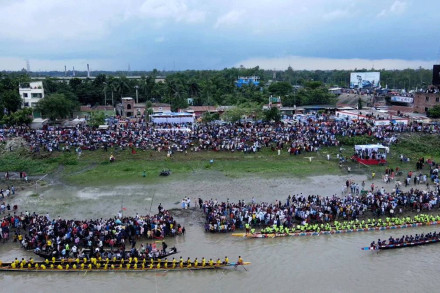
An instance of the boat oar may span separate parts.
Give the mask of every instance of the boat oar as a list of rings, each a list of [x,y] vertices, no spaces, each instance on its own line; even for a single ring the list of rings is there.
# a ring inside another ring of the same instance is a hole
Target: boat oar
[[[235,271],[237,268],[240,264],[236,263],[234,267]],[[247,270],[244,265],[240,265],[245,269],[246,272]]]

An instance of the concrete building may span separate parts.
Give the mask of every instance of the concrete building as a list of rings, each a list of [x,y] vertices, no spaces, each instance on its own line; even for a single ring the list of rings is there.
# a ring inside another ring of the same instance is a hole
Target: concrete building
[[[171,112],[171,105],[166,103],[153,103],[151,108],[154,114],[167,113]]]
[[[258,86],[260,83],[260,77],[258,76],[239,76],[235,82],[235,83],[237,87],[241,88],[242,86],[249,85],[254,84],[252,85]]]
[[[421,113],[427,113],[429,109],[434,108],[432,107],[439,105],[440,107],[440,88],[433,89],[433,86],[431,89],[426,92],[420,92],[415,94],[414,99],[414,112]]]
[[[41,81],[34,81],[36,82],[24,83],[20,84],[19,87],[19,92],[20,96],[22,99],[23,103],[23,107],[35,107],[39,101],[43,98],[44,98],[44,93],[43,82]]]
[[[135,102],[133,98],[129,97],[123,97],[122,100],[122,111],[121,115],[124,117],[130,117],[134,116],[134,106]]]
[[[432,85],[427,88],[424,92],[419,92],[415,94],[414,99],[414,112],[421,113],[427,113],[429,109],[433,108],[435,106],[440,106],[440,65],[433,65],[433,74]]]
[[[281,107],[280,110],[281,115],[286,116],[292,116],[296,113],[297,107],[295,106],[293,107]]]
[[[124,97],[122,98],[121,111],[121,116],[126,117],[124,118],[131,117],[140,117],[145,114],[146,104],[144,103],[135,103],[134,99],[130,97]]]
[[[399,124],[403,124],[407,125],[411,119],[403,117],[394,115],[387,110],[380,110],[368,109],[370,110],[364,109],[366,110],[340,110],[335,112],[335,118],[348,121],[367,121],[371,123],[376,126],[382,125]]]
[[[194,114],[195,118],[199,118],[200,117],[205,113],[218,113],[220,112],[217,106],[189,106],[188,108],[184,109],[179,109],[179,112],[184,112]]]

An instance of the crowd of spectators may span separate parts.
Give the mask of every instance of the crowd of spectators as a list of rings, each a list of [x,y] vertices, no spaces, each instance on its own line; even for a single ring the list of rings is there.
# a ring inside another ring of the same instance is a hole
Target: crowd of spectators
[[[359,121],[355,122],[331,119],[326,115],[316,115],[293,123],[277,123],[259,122],[237,123],[203,123],[179,125],[155,125],[147,123],[141,119],[137,122],[116,123],[111,125],[108,129],[96,129],[83,125],[79,125],[73,128],[53,127],[47,127],[41,130],[33,130],[26,127],[4,128],[0,130],[0,139],[4,140],[11,137],[23,137],[28,143],[33,152],[75,151],[105,149],[124,149],[128,148],[144,150],[188,152],[203,150],[256,152],[263,148],[280,149],[288,150],[292,154],[297,154],[303,151],[309,152],[318,150],[322,147],[338,145],[337,135],[348,136],[371,135],[388,144],[396,139],[396,134],[403,132],[431,132],[436,126],[413,123],[406,125],[370,126],[373,124]]]
[[[347,181],[341,197],[336,195],[329,196],[296,194],[288,197],[284,202],[279,200],[272,203],[267,202],[255,203],[255,201],[246,204],[244,200],[236,203],[213,200],[204,201],[203,210],[206,216],[205,231],[210,232],[228,232],[245,228],[247,223],[252,228],[262,228],[276,225],[291,228],[299,227],[306,224],[326,224],[336,221],[351,221],[368,217],[378,217],[387,216],[392,217],[407,211],[419,212],[423,210],[429,210],[440,207],[440,187],[438,182],[433,189],[422,190],[421,186],[416,185],[406,192],[401,191],[399,181],[394,185],[392,190],[386,191],[384,187],[378,188],[372,183],[370,187],[366,187],[364,182],[360,184],[351,181]]]
[[[143,238],[148,239],[162,239],[168,236],[175,236],[184,233],[184,227],[177,223],[167,210],[161,209],[159,213],[152,216],[118,217],[107,219],[84,220],[50,219],[49,215],[32,214],[28,212],[4,216],[1,222],[0,238],[4,242],[11,238],[10,231],[15,231],[13,237],[15,241],[19,241],[25,249],[33,250],[41,254],[47,254],[56,257],[77,257],[81,252],[81,248],[93,253],[103,253],[105,248],[123,253],[127,250],[137,251],[136,241]],[[140,251],[147,253],[154,252],[152,247],[141,245]]]

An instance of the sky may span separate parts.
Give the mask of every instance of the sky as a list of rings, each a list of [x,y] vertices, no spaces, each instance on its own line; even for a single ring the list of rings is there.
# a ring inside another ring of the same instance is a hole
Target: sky
[[[294,70],[372,69],[432,68],[433,64],[440,64],[440,31],[437,20],[440,9],[440,0],[263,0],[256,1],[242,0],[72,0],[0,0],[0,70],[22,70],[28,59],[31,71],[57,70],[64,71],[64,67],[84,71],[89,63],[91,70],[153,70],[221,69],[240,66],[284,70],[290,65]]]

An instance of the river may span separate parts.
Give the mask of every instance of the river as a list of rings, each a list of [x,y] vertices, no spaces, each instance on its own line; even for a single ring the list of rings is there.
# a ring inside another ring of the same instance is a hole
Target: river
[[[246,239],[233,237],[229,234],[215,234],[205,233],[199,212],[177,212],[177,220],[185,226],[187,231],[186,235],[166,240],[169,247],[176,246],[183,258],[191,257],[222,258],[226,256],[234,262],[240,254],[245,261],[253,262],[250,266],[212,271],[199,271],[119,273],[112,272],[104,273],[94,272],[84,273],[2,273],[0,277],[3,292],[76,292],[80,291],[95,292],[232,292],[238,290],[242,292],[427,292],[435,292],[440,283],[436,281],[439,271],[440,245],[434,245],[377,252],[361,251],[361,247],[367,246],[371,241],[406,234],[424,233],[435,230],[435,226],[398,230],[329,235],[267,239]],[[134,186],[91,188],[78,188],[61,185],[49,186],[39,191],[42,195],[37,198],[23,192],[16,200],[22,210],[49,212],[51,216],[95,217],[114,215],[122,204],[126,208],[126,214],[148,212],[151,206],[154,213],[160,201],[167,208],[180,208],[178,201],[190,190],[196,190],[190,195],[196,197],[206,195],[202,181],[191,184],[180,182],[175,183],[171,181],[159,186]],[[298,191],[307,190],[311,185],[301,187],[302,183],[316,180],[313,184],[315,193],[327,192],[336,193],[346,178],[334,176],[326,183],[318,184],[323,178],[304,180],[281,179],[284,183],[273,180],[269,189],[291,190],[291,183]],[[252,179],[232,180],[231,187],[237,184],[242,193],[232,193],[227,188],[222,190],[212,189],[212,193],[220,199],[223,193],[233,201],[254,194],[258,194],[267,182],[252,184]],[[33,254],[20,249],[16,243],[0,244],[0,260],[9,261],[17,257],[29,257]]]

